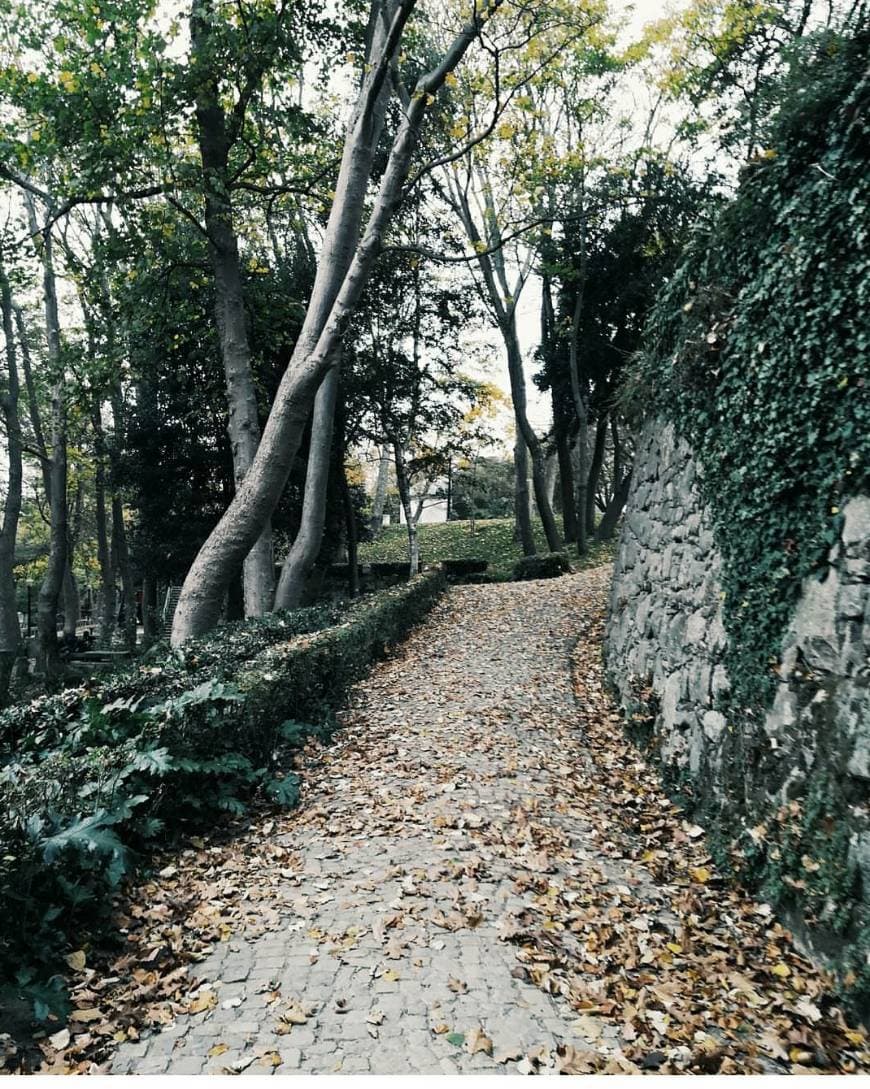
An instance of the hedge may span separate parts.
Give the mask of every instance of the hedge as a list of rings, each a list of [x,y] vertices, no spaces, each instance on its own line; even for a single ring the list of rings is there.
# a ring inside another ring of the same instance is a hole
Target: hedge
[[[487,570],[489,565],[486,559],[447,559],[440,562],[449,581],[454,582],[463,581],[470,578],[484,574]]]
[[[220,814],[243,812],[252,793],[259,789],[283,806],[297,803],[300,783],[295,773],[279,773],[280,762],[308,737],[331,729],[333,714],[353,684],[432,607],[446,585],[443,571],[430,571],[404,584],[353,603],[341,623],[286,639],[287,630],[311,625],[316,614],[308,609],[296,624],[292,615],[262,624],[258,636],[238,629],[185,648],[183,659],[208,662],[209,678],[194,667],[181,691],[178,657],[110,682],[87,695],[50,697],[4,717],[51,742],[37,746],[28,735],[19,755],[0,771],[0,980],[8,980],[7,993],[30,991],[44,1011],[50,1003],[44,984],[64,947],[81,944],[81,930],[105,922],[113,891],[155,847],[213,823]],[[240,661],[241,645],[254,649],[270,630],[273,643]]]
[[[557,577],[570,572],[571,568],[567,555],[561,553],[550,553],[542,555],[524,556],[513,567],[513,576],[516,581],[522,581]]]

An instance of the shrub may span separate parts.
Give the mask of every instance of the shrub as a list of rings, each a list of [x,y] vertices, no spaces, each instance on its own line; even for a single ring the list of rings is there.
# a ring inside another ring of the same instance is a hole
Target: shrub
[[[242,813],[253,790],[260,789],[280,805],[296,804],[300,783],[295,773],[279,773],[280,759],[314,733],[330,730],[333,715],[349,688],[390,645],[400,640],[434,603],[445,586],[444,572],[434,571],[351,605],[341,623],[310,631],[315,615],[330,617],[330,612],[304,610],[306,617],[287,616],[229,630],[190,645],[142,682],[135,672],[104,687],[34,702],[16,722],[50,743],[35,744],[28,735],[19,755],[0,771],[0,978],[45,975],[72,935],[104,918],[113,891],[150,849],[211,822],[222,813]],[[252,656],[251,650],[266,638],[272,642]],[[213,675],[202,680],[204,661]],[[183,674],[194,658],[198,664]]]
[[[26,751],[40,752],[59,743],[86,703],[92,701],[141,700],[146,705],[183,692],[204,680],[227,678],[244,662],[253,658],[271,644],[335,624],[347,610],[347,602],[333,602],[288,612],[281,612],[224,626],[204,637],[188,641],[176,652],[165,646],[162,658],[149,653],[148,660],[101,678],[94,678],[58,694],[40,697],[28,703],[16,705],[0,712],[0,765],[11,757],[19,758]]]
[[[452,582],[465,581],[472,577],[484,574],[488,567],[488,561],[484,559],[472,559],[447,559],[442,561],[441,565],[448,580]]]
[[[547,553],[549,554],[522,557],[514,566],[513,571],[514,580],[520,581],[558,577],[572,570],[567,556],[563,553]]]

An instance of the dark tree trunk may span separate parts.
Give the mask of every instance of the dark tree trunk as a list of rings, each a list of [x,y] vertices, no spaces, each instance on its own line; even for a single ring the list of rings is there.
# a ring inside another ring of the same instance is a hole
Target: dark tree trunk
[[[97,547],[97,557],[100,570],[98,637],[101,646],[107,647],[111,644],[116,622],[116,607],[115,580],[109,540],[107,508],[106,467],[106,446],[101,417],[101,405],[96,401],[93,413],[93,424],[95,439],[95,512]]]
[[[344,470],[342,467],[341,479],[347,549],[348,573],[348,586],[351,596],[358,596],[360,591],[357,524],[350,491]]]
[[[589,473],[586,496],[586,526],[588,535],[592,535],[595,531],[595,500],[604,460],[608,426],[608,416],[602,412],[597,416],[595,442]]]
[[[631,471],[629,471],[615,487],[614,494],[603,515],[597,531],[597,539],[602,542],[610,540],[613,536],[620,517],[628,497],[631,479]]]
[[[566,540],[572,542],[577,540],[577,527],[573,465],[569,439],[565,431],[559,430],[556,435],[557,453],[559,465],[559,476],[564,532]]]
[[[50,512],[50,536],[48,564],[38,598],[38,666],[49,684],[53,683],[60,671],[57,625],[58,608],[68,557],[67,462],[67,418],[56,283],[53,265],[53,243],[50,229],[42,229],[38,226],[34,201],[26,198],[31,233],[34,238],[41,237],[41,254],[48,368],[51,381],[50,463],[43,473]]]
[[[2,319],[6,348],[7,378],[0,388],[0,407],[5,425],[8,480],[3,508],[3,520],[0,529],[0,708],[7,705],[12,672],[20,649],[21,639],[14,574],[15,545],[21,508],[23,475],[22,438],[19,413],[19,383],[13,323],[13,305],[11,291],[4,269],[0,265],[0,300],[2,304]]]
[[[80,613],[80,600],[78,586],[73,572],[69,563],[68,563],[64,573],[62,596],[64,620],[63,625],[63,633],[65,637],[75,639]]]
[[[157,579],[154,571],[147,571],[144,576],[143,585],[142,615],[143,621],[143,647],[149,647],[157,640],[159,632],[158,611],[158,594]]]

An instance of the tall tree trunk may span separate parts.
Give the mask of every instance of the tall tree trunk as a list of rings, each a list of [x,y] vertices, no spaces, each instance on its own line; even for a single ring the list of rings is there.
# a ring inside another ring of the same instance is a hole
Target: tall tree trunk
[[[63,612],[64,616],[63,633],[65,638],[75,639],[80,613],[80,599],[78,586],[71,566],[68,562],[64,574],[62,592]]]
[[[14,574],[15,546],[21,509],[23,476],[22,437],[19,412],[19,382],[15,343],[12,294],[5,272],[0,264],[0,299],[6,354],[7,376],[0,386],[0,407],[5,425],[8,478],[3,507],[3,520],[0,529],[0,708],[8,703],[11,676],[21,644],[21,639]]]
[[[606,541],[612,538],[628,497],[632,474],[631,470],[619,481],[615,487],[613,496],[603,515],[597,531],[597,539],[602,542]]]
[[[114,432],[111,451],[113,491],[112,500],[112,560],[116,578],[120,578],[124,616],[123,628],[125,645],[130,652],[135,652],[137,632],[136,601],[136,590],[123,513],[123,501],[119,487],[121,453],[124,447],[126,432],[123,401],[120,387],[116,385],[111,391],[111,400]]]
[[[556,484],[558,473],[558,457],[556,449],[550,449],[545,456],[545,474],[547,498],[551,508],[554,506]]]
[[[392,67],[412,5],[407,3],[383,12],[372,32],[372,48],[362,90],[349,128],[311,299],[289,366],[282,379],[254,462],[232,503],[199,552],[184,583],[173,626],[172,639],[174,646],[210,628],[217,620],[224,591],[237,565],[247,554],[273,512],[286,483],[319,384],[334,355],[350,317],[356,308],[409,174],[414,148],[428,105],[478,35],[483,22],[502,1],[490,0],[490,5],[472,17],[448,49],[440,63],[420,78],[402,116],[362,240],[358,241],[363,204],[388,95]]]
[[[143,620],[143,647],[149,647],[157,640],[159,631],[158,596],[157,576],[153,571],[149,570],[144,574],[143,585],[142,616]]]
[[[609,421],[607,413],[603,411],[599,411],[596,427],[595,443],[588,478],[586,496],[586,523],[587,535],[591,536],[595,531],[595,503],[598,485],[604,461],[606,443]]]
[[[215,17],[212,0],[196,0],[191,10],[190,29],[193,53],[192,64],[199,72],[195,110],[205,198],[205,221],[215,285],[215,313],[225,377],[228,408],[228,431],[231,445],[235,483],[238,488],[252,465],[260,439],[257,399],[252,370],[241,277],[238,243],[233,221],[229,157],[233,142],[228,131],[226,114],[220,100],[219,61],[212,35],[212,27]],[[243,576],[246,616],[261,616],[270,609],[274,579],[271,525],[269,520],[244,561]]]
[[[339,366],[337,361],[325,376],[315,399],[303,504],[300,527],[283,565],[275,596],[275,610],[297,608],[302,600],[307,582],[321,549],[324,530],[336,400],[339,380]]]
[[[92,423],[95,439],[95,514],[98,562],[100,573],[98,632],[99,644],[104,647],[110,646],[116,623],[116,608],[115,579],[109,541],[107,509],[106,465],[107,461],[106,444],[99,398],[95,398],[92,414]]]
[[[50,514],[50,536],[48,564],[38,598],[38,627],[39,637],[38,666],[49,684],[55,680],[60,670],[57,635],[58,608],[68,556],[67,463],[67,428],[66,395],[61,346],[56,283],[53,262],[53,243],[50,227],[44,229],[38,226],[35,203],[27,194],[25,198],[32,238],[41,237],[40,255],[43,272],[43,295],[47,348],[47,361],[51,382],[50,405],[50,465],[45,476]]]
[[[589,456],[588,452],[589,438],[588,413],[585,392],[585,379],[581,379],[579,361],[579,334],[583,303],[585,270],[581,276],[573,313],[569,337],[569,366],[572,394],[578,425],[578,433],[576,442],[577,456],[577,467],[575,477],[576,496],[577,542],[578,554],[583,555],[588,549],[588,542],[586,508],[589,473]],[[585,260],[581,256],[581,263]]]
[[[531,458],[532,479],[535,502],[541,519],[549,551],[554,552],[561,550],[562,544],[547,492],[545,456],[542,445],[528,419],[527,411],[525,381],[520,347],[515,324],[515,311],[511,311],[511,321],[502,330],[507,350],[508,366],[512,398],[518,434],[524,442]]]
[[[370,523],[370,531],[374,537],[380,532],[383,526],[383,517],[387,494],[389,479],[389,471],[391,460],[388,448],[385,444],[380,450],[378,473],[373,500],[372,513]]]
[[[566,432],[560,429],[556,433],[557,452],[559,467],[559,476],[564,534],[566,541],[576,541],[577,535],[577,527],[573,465],[569,440]]]
[[[410,488],[406,470],[404,449],[399,441],[394,441],[393,446],[398,490],[405,518],[408,537],[409,574],[414,577],[419,571],[419,548],[417,528],[417,524],[412,507]]]
[[[342,464],[341,473],[342,498],[344,513],[348,568],[348,588],[352,597],[358,596],[360,592],[359,561],[358,554],[358,536],[356,519],[345,469]]]
[[[514,467],[514,498],[515,540],[520,544],[524,556],[535,555],[537,551],[531,517],[531,507],[528,478],[528,449],[522,437],[518,432],[515,440],[513,453]]]

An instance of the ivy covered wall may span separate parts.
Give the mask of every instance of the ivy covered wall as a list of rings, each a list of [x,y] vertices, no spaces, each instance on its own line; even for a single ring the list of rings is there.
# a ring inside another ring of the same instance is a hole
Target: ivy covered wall
[[[857,1006],[869,1000],[870,846],[862,846],[870,797],[855,749],[867,719],[867,585],[870,581],[870,547],[860,529],[870,482],[870,200],[867,34],[848,40],[822,36],[793,71],[770,145],[744,168],[736,196],[694,243],[656,304],[632,382],[635,399],[657,415],[645,432],[616,571],[608,662],[612,681],[662,753],[674,786],[701,810],[719,839],[720,857],[757,885],[843,967],[843,984]],[[687,690],[676,678],[672,649],[684,638],[687,661],[696,636],[705,648],[708,687],[697,744],[678,739]],[[672,564],[694,533],[693,561],[704,569],[699,581]],[[666,579],[651,577],[647,551],[670,548],[671,566]],[[633,653],[652,639],[666,649],[659,657]],[[847,673],[849,693],[833,691]],[[828,660],[812,649],[833,644]]]

